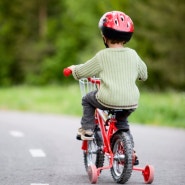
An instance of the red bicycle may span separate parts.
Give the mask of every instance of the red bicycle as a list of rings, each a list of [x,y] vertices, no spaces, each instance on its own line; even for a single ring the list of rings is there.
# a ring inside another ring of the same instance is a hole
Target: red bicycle
[[[147,184],[152,184],[154,177],[154,169],[152,165],[147,165],[143,168],[135,167],[134,164],[136,159],[131,140],[130,136],[124,129],[118,130],[115,125],[116,121],[116,112],[121,110],[104,110],[96,109],[95,114],[96,125],[94,131],[94,136],[93,140],[82,140],[82,147],[85,167],[91,183],[93,184],[97,183],[98,178],[100,175],[102,170],[109,169],[111,173],[112,177],[116,183],[123,184],[127,182],[131,176],[133,170],[141,171],[144,178],[144,182]],[[82,96],[88,92],[96,89],[100,84],[100,79],[92,78],[85,79],[79,79]],[[65,76],[69,76],[71,73],[70,69],[66,68],[63,72]],[[108,160],[108,164],[104,166],[105,158],[106,156]]]

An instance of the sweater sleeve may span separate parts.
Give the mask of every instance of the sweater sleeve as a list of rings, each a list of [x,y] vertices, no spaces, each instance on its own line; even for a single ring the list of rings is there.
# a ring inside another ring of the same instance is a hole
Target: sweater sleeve
[[[147,80],[148,76],[147,67],[146,65],[138,55],[137,54],[138,61],[137,59],[138,69],[138,79],[143,81]]]
[[[85,78],[93,76],[98,75],[98,74],[101,70],[100,60],[98,56],[99,55],[96,55],[91,59],[86,62],[87,63],[76,65],[73,71],[73,75],[76,80],[80,79],[81,78]]]

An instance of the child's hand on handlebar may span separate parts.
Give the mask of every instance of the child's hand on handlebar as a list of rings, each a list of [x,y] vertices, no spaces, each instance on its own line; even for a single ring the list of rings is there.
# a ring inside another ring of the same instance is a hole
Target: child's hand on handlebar
[[[75,67],[75,65],[72,65],[68,67],[71,71],[73,71]]]
[[[69,76],[71,75],[75,67],[75,65],[71,65],[73,66],[70,66],[64,69],[63,72],[64,76],[68,77]]]

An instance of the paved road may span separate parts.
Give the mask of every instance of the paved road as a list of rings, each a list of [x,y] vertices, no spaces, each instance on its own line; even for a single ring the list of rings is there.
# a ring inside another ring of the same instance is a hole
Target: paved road
[[[79,126],[80,118],[63,116],[50,115],[26,113],[16,112],[0,111],[0,185],[88,185],[89,183],[83,164],[82,153],[80,149],[80,142],[75,140],[76,131]],[[140,159],[140,166],[144,166],[147,164],[152,164],[155,168],[155,179],[153,183],[155,185],[185,185],[185,130],[153,127],[148,126],[132,125],[132,132],[134,136],[136,147],[136,149]],[[98,185],[111,185],[115,184],[113,181],[109,171],[108,170],[102,172],[102,173],[98,180]],[[127,184],[130,185],[139,185],[143,184],[143,178],[140,172],[133,172],[132,176]]]

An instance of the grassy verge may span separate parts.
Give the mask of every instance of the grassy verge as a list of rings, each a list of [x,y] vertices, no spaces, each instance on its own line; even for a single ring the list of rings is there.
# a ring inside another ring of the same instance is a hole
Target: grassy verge
[[[0,88],[0,110],[17,110],[37,112],[46,113],[51,113],[71,115],[80,116],[82,112],[81,107],[81,101],[79,89],[78,85],[72,85],[68,86],[54,86],[38,87],[22,86],[7,88]],[[138,109],[130,116],[130,122],[133,122],[147,124],[159,125],[185,128],[185,93],[177,93],[171,92],[165,93],[161,93],[141,92],[140,105]]]
[[[169,126],[176,127],[180,127],[185,128],[185,93],[176,93],[172,92],[160,93],[142,92],[141,95],[140,103],[139,107],[136,111],[131,117],[132,121],[137,122],[137,120],[141,123],[147,124],[149,123],[155,125]]]
[[[78,87],[75,85],[72,85],[63,87],[57,86],[36,87],[24,86],[20,86],[8,88],[1,88],[0,91],[0,109],[9,110],[16,110],[29,111],[45,113],[67,114],[72,115],[80,115],[81,111],[80,102],[80,93]]]

